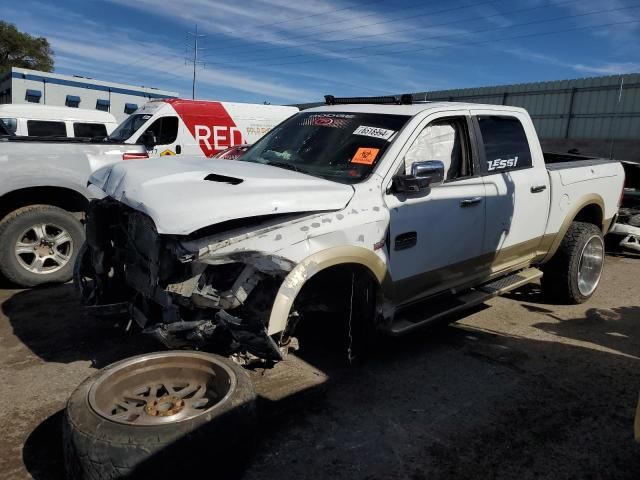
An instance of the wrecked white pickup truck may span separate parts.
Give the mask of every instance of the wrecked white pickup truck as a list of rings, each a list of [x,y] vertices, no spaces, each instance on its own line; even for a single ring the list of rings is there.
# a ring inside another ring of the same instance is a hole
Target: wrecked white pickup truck
[[[236,362],[200,352],[164,352],[134,357],[105,368],[81,384],[68,401],[64,425],[67,466],[72,478],[167,478],[170,472],[183,477],[188,467],[196,474],[204,459],[224,479],[223,464],[242,465],[230,459],[245,452],[254,424],[252,384],[237,363],[278,361],[295,342],[296,328],[309,320],[346,326],[343,337],[349,356],[359,353],[373,330],[401,334],[542,277],[543,290],[565,302],[583,302],[591,296],[599,283],[604,261],[603,237],[616,217],[625,175],[620,163],[600,160],[553,163],[567,158],[547,155],[547,165],[529,115],[523,109],[471,104],[429,103],[414,105],[344,104],[311,109],[285,120],[235,161],[189,159],[124,162],[94,173],[90,189],[101,198],[90,203],[87,221],[87,248],[77,264],[76,279],[87,307],[96,313],[128,315],[127,322],[160,339],[166,346],[202,348],[235,358]]]
[[[400,334],[542,277],[542,288],[562,301],[581,302],[589,298],[597,287],[604,261],[603,238],[616,216],[625,177],[620,163],[603,160],[552,163],[556,157],[543,155],[531,119],[523,109],[489,105],[446,103],[426,103],[410,105],[349,104],[319,107],[294,115],[260,140],[237,161],[182,159],[170,162],[156,161],[122,162],[96,172],[90,179],[92,194],[103,197],[90,205],[87,222],[88,250],[76,271],[84,301],[94,311],[127,311],[134,323],[170,347],[208,346],[219,353],[278,360],[308,311],[347,310],[355,332],[370,328]]]

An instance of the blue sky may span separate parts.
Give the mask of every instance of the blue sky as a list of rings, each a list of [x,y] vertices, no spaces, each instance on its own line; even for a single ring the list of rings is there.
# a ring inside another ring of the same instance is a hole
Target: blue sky
[[[20,30],[49,38],[55,53],[55,72],[173,90],[190,99],[192,69],[184,60],[192,55],[192,39],[188,35],[197,23],[202,34],[200,56],[205,65],[198,67],[197,98],[233,101],[285,103],[321,100],[322,95],[373,95],[640,72],[640,0],[516,0],[506,1],[460,0],[438,1],[278,0],[66,0],[44,1],[5,2],[0,11],[0,18],[15,24]]]

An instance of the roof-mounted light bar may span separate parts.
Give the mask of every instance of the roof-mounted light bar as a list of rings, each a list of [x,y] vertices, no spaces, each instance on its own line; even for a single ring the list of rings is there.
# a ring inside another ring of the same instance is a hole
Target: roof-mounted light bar
[[[413,103],[413,98],[411,94],[403,94],[399,96],[387,96],[365,97],[335,97],[332,95],[324,95],[326,105],[364,104],[382,104],[409,105]]]

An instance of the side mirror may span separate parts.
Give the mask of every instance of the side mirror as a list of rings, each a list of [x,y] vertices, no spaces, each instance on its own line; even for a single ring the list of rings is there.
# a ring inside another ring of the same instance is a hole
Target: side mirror
[[[444,162],[437,160],[414,162],[411,167],[411,174],[407,175],[399,175],[393,178],[393,189],[395,192],[414,193],[442,184],[444,180]]]
[[[155,135],[153,131],[149,130],[145,132],[139,137],[139,143],[143,144],[147,149],[150,149],[154,147],[157,143]]]

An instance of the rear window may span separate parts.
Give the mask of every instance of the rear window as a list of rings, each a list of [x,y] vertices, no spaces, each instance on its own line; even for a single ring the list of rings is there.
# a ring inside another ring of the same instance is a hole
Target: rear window
[[[485,152],[485,160],[482,169],[484,174],[490,174],[532,167],[531,153],[524,129],[521,123],[517,118],[508,116],[477,116]]]
[[[86,137],[90,138],[99,137],[107,137],[107,132],[105,124],[93,123],[73,123],[74,135],[76,137]]]
[[[27,131],[29,136],[53,136],[66,137],[66,127],[64,122],[33,120],[27,120]]]

